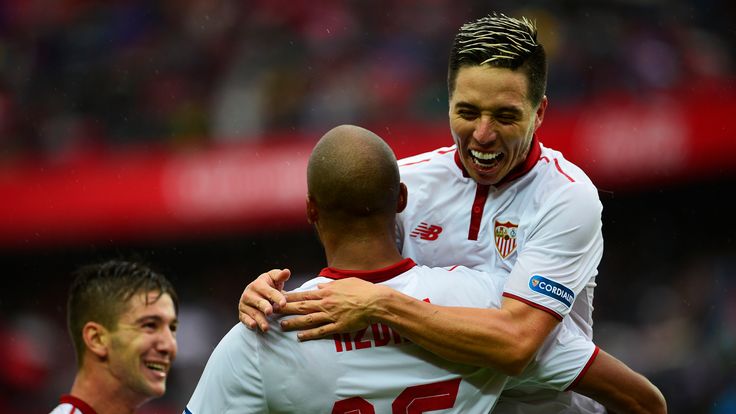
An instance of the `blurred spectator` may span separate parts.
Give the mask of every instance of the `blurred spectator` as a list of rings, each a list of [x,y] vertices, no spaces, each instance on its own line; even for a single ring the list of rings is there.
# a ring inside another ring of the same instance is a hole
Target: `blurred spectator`
[[[57,159],[133,146],[184,148],[236,140],[258,140],[264,133],[325,130],[339,123],[395,125],[405,122],[440,121],[446,118],[447,102],[445,78],[448,38],[462,23],[490,12],[488,2],[479,0],[381,0],[375,1],[237,0],[113,0],[104,2],[71,0],[7,0],[0,3],[0,165],[27,156]],[[668,398],[671,413],[732,413],[736,402],[736,259],[733,212],[719,198],[735,184],[727,179],[711,188],[675,188],[668,199],[660,192],[604,201],[606,247],[595,297],[596,341],[656,383]],[[525,1],[501,0],[492,6],[511,15],[534,15],[549,55],[551,72],[548,93],[555,109],[584,104],[592,97],[609,94],[644,94],[696,89],[704,96],[734,84],[736,3],[716,0],[642,1]],[[146,406],[148,412],[180,413],[212,345],[236,319],[235,303],[246,278],[265,268],[289,265],[306,278],[323,266],[319,245],[307,235],[289,233],[281,235],[249,234],[238,240],[203,240],[167,256],[161,244],[149,248],[161,256],[153,260],[176,270],[182,291],[180,356],[166,396]],[[64,249],[7,257],[18,269],[0,266],[8,284],[0,301],[0,403],[8,413],[45,413],[73,378],[72,350],[64,329],[63,312],[54,301],[66,287],[62,266],[74,261]],[[134,248],[100,244],[96,250]],[[79,262],[89,258],[78,253]]]
[[[77,152],[133,145],[180,147],[205,144],[212,141],[253,140],[268,131],[322,130],[337,123],[375,124],[442,119],[446,106],[444,49],[449,47],[448,37],[463,22],[489,12],[484,1],[472,0],[459,3],[450,0],[414,1],[382,0],[368,5],[358,1],[321,1],[318,6],[308,1],[208,1],[134,0],[103,2],[65,0],[61,2],[9,0],[0,4],[0,160],[32,153],[56,158]],[[558,108],[609,91],[643,92],[715,84],[734,78],[734,38],[728,34],[735,8],[719,1],[637,2],[549,2],[531,1],[521,11],[513,0],[493,5],[504,12],[535,16],[550,53],[551,67],[549,93]]]

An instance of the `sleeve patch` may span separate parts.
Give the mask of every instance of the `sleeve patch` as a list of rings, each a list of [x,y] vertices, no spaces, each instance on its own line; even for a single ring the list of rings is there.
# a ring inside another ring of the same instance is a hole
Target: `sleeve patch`
[[[569,308],[572,304],[574,302],[575,296],[574,292],[570,289],[558,283],[539,275],[534,275],[529,282],[529,288],[533,291],[537,292],[559,301],[564,304]]]

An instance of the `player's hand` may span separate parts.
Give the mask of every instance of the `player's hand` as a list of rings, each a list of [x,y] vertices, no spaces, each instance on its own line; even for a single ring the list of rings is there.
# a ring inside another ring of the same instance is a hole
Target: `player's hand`
[[[283,290],[285,281],[289,279],[290,275],[290,269],[274,269],[262,274],[245,288],[241,296],[238,308],[240,321],[250,329],[255,329],[257,326],[262,332],[267,332],[269,328],[267,317],[284,306],[286,302]]]
[[[322,338],[337,333],[347,332],[361,329],[369,325],[370,316],[380,302],[382,286],[373,284],[357,278],[349,278],[318,285],[318,290],[299,292],[291,292],[286,294],[287,303],[278,312],[282,314],[301,315],[296,317],[282,320],[281,326],[285,331],[301,330],[298,334],[299,339],[303,341]]]

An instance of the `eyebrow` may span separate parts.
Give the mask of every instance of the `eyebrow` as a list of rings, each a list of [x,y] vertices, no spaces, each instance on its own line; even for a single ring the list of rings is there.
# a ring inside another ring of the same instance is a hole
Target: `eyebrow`
[[[466,102],[459,102],[455,104],[455,108],[462,109],[477,109],[477,106]]]
[[[524,111],[516,106],[510,105],[505,105],[507,106],[502,106],[493,110],[494,113],[504,112],[511,113],[515,115],[522,115]],[[455,109],[468,109],[477,110],[479,106],[466,102],[459,102],[455,104]]]
[[[154,320],[158,322],[163,323],[165,319],[160,316],[156,315],[143,315],[134,321],[135,324],[138,324],[148,320]],[[179,324],[178,318],[175,317],[171,322],[171,323],[175,324]]]

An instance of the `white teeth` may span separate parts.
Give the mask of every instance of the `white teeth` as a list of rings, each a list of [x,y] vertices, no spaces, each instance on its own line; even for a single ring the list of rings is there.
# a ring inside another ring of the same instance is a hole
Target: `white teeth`
[[[469,150],[469,151],[473,157],[484,160],[492,160],[496,158],[496,157],[500,155],[500,153],[489,153],[481,152],[474,150]]]
[[[150,363],[150,362],[145,364],[148,368],[154,370],[164,372],[166,372],[166,367],[164,364],[154,363]]]

